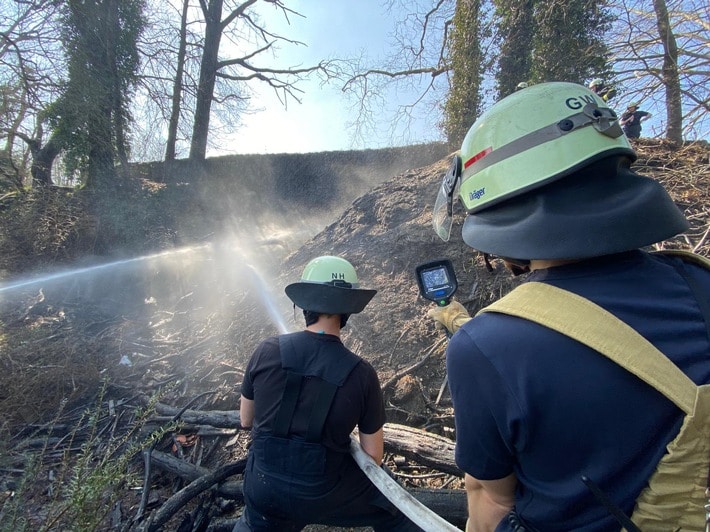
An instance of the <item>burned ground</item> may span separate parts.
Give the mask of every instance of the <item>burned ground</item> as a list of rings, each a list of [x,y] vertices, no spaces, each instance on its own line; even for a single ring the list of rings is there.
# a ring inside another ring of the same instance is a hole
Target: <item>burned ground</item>
[[[128,453],[130,444],[178,416],[180,409],[233,411],[237,408],[238,388],[248,356],[261,338],[280,332],[273,313],[279,313],[293,331],[302,325],[283,294],[283,286],[297,279],[306,263],[317,255],[342,255],[356,266],[362,285],[379,291],[364,313],[351,317],[343,342],[375,365],[384,388],[389,422],[411,426],[454,439],[453,414],[447,394],[437,401],[445,375],[444,360],[445,340],[425,315],[429,305],[419,296],[413,273],[417,264],[443,256],[453,262],[460,284],[457,297],[472,313],[509,291],[516,282],[498,265],[493,273],[486,270],[481,259],[459,239],[463,213],[458,213],[451,242],[441,242],[431,229],[431,209],[442,176],[448,168],[449,159],[401,173],[360,196],[327,227],[296,247],[283,244],[276,235],[263,245],[270,246],[269,262],[239,275],[263,274],[245,286],[222,283],[218,268],[208,282],[219,285],[218,300],[201,298],[202,286],[183,276],[168,279],[171,296],[153,298],[156,280],[142,272],[126,280],[102,278],[97,286],[65,281],[60,288],[29,287],[20,299],[2,306],[0,402],[4,446],[1,457],[0,501],[6,508],[21,495],[28,499],[19,514],[32,530],[50,522],[66,524],[72,515],[57,502],[57,494],[81,460],[89,458],[98,470],[106,459]],[[662,247],[689,249],[710,257],[710,170],[707,146],[698,144],[674,148],[662,142],[642,139],[635,144],[640,156],[633,168],[664,183],[691,223],[691,231],[661,244]],[[110,485],[114,495],[106,500],[98,529],[134,527],[137,511],[154,512],[187,482],[157,469],[152,475],[149,501],[140,501],[145,468],[138,452],[125,466],[133,475],[123,475]],[[180,427],[162,432],[154,447],[199,467],[213,468],[243,458],[249,435],[233,428],[209,431],[184,421]],[[165,529],[202,529],[196,522],[216,521],[239,514],[239,505],[212,495],[209,503],[193,501],[177,514]],[[455,475],[443,474],[388,455],[388,462],[406,486],[461,488],[461,482]],[[42,462],[32,467],[31,457],[41,457]],[[176,411],[159,411],[167,405]],[[113,282],[118,290],[106,289]]]

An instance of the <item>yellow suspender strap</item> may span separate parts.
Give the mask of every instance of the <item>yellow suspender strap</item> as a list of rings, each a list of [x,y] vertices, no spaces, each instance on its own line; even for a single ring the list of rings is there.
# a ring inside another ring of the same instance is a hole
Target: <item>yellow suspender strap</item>
[[[693,411],[697,389],[696,385],[664,355],[631,327],[591,301],[570,292],[550,285],[537,282],[528,282],[519,286],[507,295],[479,312],[498,312],[523,318],[537,323],[570,337],[599,352],[638,377],[662,393],[686,413]]]
[[[664,250],[653,253],[658,253],[663,255],[679,257],[685,262],[695,264],[710,270],[710,260],[706,257],[684,250]]]

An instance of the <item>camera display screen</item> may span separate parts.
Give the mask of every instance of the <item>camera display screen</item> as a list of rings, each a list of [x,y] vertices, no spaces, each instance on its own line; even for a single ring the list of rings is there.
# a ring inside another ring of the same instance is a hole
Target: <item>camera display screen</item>
[[[432,270],[422,271],[421,276],[424,287],[427,292],[437,287],[449,284],[449,279],[445,267],[440,267]]]

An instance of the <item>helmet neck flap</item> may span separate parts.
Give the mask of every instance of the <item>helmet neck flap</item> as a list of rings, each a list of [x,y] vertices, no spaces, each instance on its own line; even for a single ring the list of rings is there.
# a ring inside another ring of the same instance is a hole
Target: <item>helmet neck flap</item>
[[[654,180],[637,174],[630,170],[628,158],[611,157],[600,160],[565,178],[544,187],[467,216],[462,231],[463,240],[474,249],[502,257],[515,257],[519,259],[581,259],[627,251],[655,243],[687,230],[689,224],[663,187]]]

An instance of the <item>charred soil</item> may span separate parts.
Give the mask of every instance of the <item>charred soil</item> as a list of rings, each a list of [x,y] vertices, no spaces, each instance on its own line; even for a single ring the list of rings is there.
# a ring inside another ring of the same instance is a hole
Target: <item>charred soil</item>
[[[219,306],[206,305],[189,283],[175,287],[175,296],[156,305],[144,286],[122,286],[140,303],[131,308],[105,297],[86,298],[86,290],[71,286],[49,293],[38,286],[15,302],[2,305],[0,347],[0,426],[3,430],[0,471],[0,529],[8,522],[8,509],[23,496],[23,507],[15,509],[17,519],[29,529],[77,529],[78,516],[62,504],[61,493],[78,483],[89,484],[92,471],[102,471],[106,480],[96,506],[83,509],[97,517],[94,529],[137,529],[148,515],[157,513],[174,494],[189,484],[189,478],[156,466],[147,476],[143,453],[132,446],[155,433],[147,447],[188,464],[196,477],[244,458],[250,435],[228,420],[220,427],[182,416],[187,411],[235,413],[245,363],[259,340],[279,332],[257,283],[249,290],[222,289]],[[354,263],[363,286],[379,291],[364,313],[351,317],[342,341],[374,365],[380,377],[386,399],[388,422],[410,426],[451,440],[455,438],[452,406],[445,390],[445,339],[426,316],[428,305],[419,295],[413,273],[417,264],[437,258],[450,258],[460,279],[457,297],[472,314],[509,291],[519,282],[497,264],[488,272],[481,258],[459,239],[463,213],[457,213],[451,242],[441,242],[431,229],[431,210],[441,178],[450,164],[448,157],[429,166],[403,172],[357,198],[328,226],[293,251],[279,247],[269,270],[275,275],[268,283],[292,330],[301,328],[301,316],[292,316],[282,288],[297,279],[306,263],[317,255],[340,255]],[[697,143],[676,148],[659,141],[641,139],[634,144],[640,155],[633,168],[662,182],[689,219],[691,230],[658,246],[687,249],[710,257],[710,169],[707,145]],[[240,513],[240,500],[211,489],[189,500],[165,523],[165,530],[228,529],[229,520]],[[461,489],[461,479],[390,452],[386,462],[406,487]],[[122,456],[128,456],[120,471],[112,471],[108,464]]]

